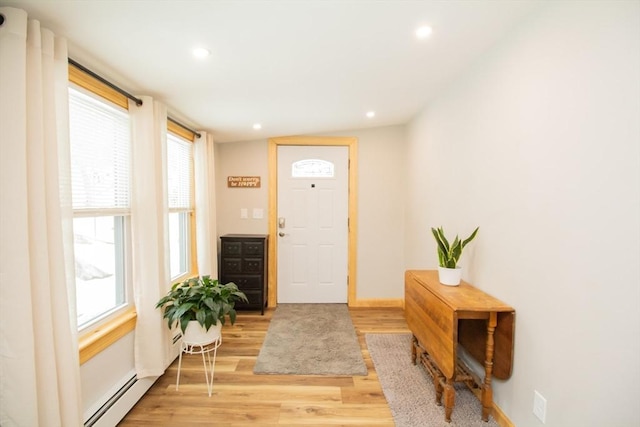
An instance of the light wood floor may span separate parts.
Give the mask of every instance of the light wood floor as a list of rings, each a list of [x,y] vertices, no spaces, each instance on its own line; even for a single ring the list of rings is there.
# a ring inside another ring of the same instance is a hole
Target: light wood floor
[[[175,390],[177,359],[118,426],[187,426],[192,425],[225,426],[268,426],[272,425],[305,426],[347,425],[352,426],[393,426],[393,419],[385,399],[365,343],[364,333],[409,333],[401,308],[351,308],[350,312],[360,343],[364,360],[368,368],[368,376],[340,377],[274,375],[254,375],[252,371],[266,333],[274,309],[268,309],[262,317],[259,312],[240,312],[234,326],[225,325],[223,329],[223,344],[218,350],[212,397],[208,397],[201,358],[197,356],[184,356],[179,391]]]

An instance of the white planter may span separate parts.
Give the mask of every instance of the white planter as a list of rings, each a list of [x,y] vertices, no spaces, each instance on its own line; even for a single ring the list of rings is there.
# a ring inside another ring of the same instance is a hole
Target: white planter
[[[210,327],[208,331],[205,331],[204,327],[200,325],[198,321],[194,320],[189,322],[183,336],[183,343],[187,345],[204,345],[212,343],[218,339],[221,335],[221,329],[222,325],[220,321]]]
[[[451,268],[438,267],[439,279],[440,283],[444,285],[451,286],[459,286],[461,279],[462,271],[461,267]]]

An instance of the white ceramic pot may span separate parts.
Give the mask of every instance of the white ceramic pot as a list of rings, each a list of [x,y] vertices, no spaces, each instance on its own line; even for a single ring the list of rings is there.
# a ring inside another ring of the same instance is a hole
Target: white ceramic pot
[[[440,283],[444,285],[451,286],[459,286],[461,279],[462,271],[461,267],[451,268],[438,267],[439,279]]]
[[[218,339],[221,335],[221,329],[222,325],[220,321],[210,327],[208,331],[195,320],[189,322],[183,336],[183,343],[189,345],[204,345],[212,343]]]

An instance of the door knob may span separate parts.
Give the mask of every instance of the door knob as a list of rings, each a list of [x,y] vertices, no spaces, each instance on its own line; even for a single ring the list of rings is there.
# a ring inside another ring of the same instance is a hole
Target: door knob
[[[278,233],[280,237],[284,237],[286,234],[287,233],[281,232]]]

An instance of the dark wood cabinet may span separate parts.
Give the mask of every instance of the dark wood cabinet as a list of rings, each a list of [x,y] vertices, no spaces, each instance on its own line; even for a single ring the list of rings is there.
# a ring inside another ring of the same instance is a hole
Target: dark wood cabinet
[[[246,295],[249,303],[237,302],[235,307],[239,310],[253,310],[260,309],[263,315],[267,300],[267,243],[268,239],[267,235],[244,234],[229,234],[221,236],[221,258],[219,270],[220,283],[234,282]]]

